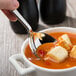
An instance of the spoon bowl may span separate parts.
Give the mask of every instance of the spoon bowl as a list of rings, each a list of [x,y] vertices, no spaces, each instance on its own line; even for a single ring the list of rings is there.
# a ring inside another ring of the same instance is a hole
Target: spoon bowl
[[[36,51],[37,48],[41,45],[46,43],[55,42],[56,40],[56,39],[49,35],[45,33],[41,32],[33,32],[29,38],[29,44],[33,53],[38,57]]]

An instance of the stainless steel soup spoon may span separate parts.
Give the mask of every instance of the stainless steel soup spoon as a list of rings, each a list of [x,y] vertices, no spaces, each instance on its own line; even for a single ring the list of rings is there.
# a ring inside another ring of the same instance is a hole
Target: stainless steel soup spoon
[[[17,17],[19,22],[26,28],[29,38],[29,43],[31,50],[33,53],[34,55],[35,53],[35,56],[39,57],[38,56],[36,52],[36,49],[41,45],[45,43],[51,42],[55,42],[56,40],[56,39],[49,35],[45,33],[39,32],[34,32],[29,24],[17,10],[13,10],[12,13]]]

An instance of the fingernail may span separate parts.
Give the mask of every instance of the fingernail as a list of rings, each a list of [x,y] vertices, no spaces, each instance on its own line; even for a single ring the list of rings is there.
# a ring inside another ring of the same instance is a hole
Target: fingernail
[[[14,7],[18,8],[19,4],[20,3],[16,0],[13,0]]]

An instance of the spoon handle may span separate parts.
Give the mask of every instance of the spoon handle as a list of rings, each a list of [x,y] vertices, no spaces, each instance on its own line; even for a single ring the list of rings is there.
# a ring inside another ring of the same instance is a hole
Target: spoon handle
[[[14,11],[11,11],[17,18],[20,23],[25,27],[28,33],[30,33],[30,32],[32,29],[28,22],[24,19],[22,15],[16,10],[12,10]]]

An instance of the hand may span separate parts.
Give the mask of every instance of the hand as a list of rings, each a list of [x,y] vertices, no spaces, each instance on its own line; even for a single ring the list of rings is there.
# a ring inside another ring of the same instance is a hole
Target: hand
[[[8,18],[12,21],[16,21],[18,19],[9,11],[12,10],[17,9],[19,6],[19,2],[16,0],[0,0],[0,8]]]

